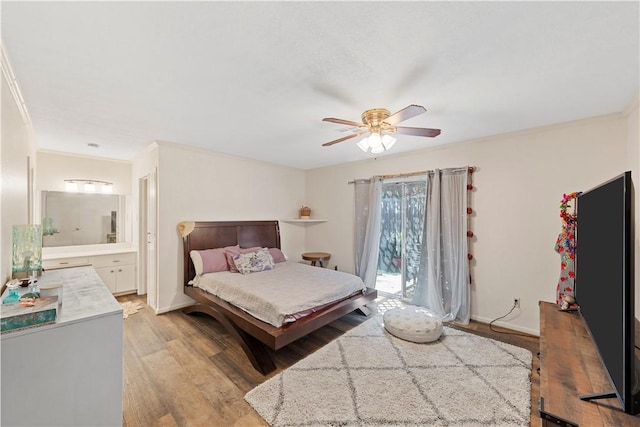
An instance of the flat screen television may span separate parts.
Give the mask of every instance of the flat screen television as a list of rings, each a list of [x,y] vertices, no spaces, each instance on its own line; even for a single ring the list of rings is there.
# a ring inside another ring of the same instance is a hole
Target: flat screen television
[[[585,400],[617,397],[626,413],[635,414],[640,412],[640,396],[638,380],[638,365],[635,355],[634,260],[634,192],[630,172],[626,172],[577,196],[577,214],[575,295],[579,310],[597,350],[601,361],[608,375],[613,390],[579,397]]]

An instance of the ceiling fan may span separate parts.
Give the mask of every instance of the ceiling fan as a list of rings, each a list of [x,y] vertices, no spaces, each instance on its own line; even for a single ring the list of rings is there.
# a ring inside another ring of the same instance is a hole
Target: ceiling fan
[[[395,138],[390,134],[403,134],[416,136],[435,137],[441,133],[440,129],[423,128],[396,126],[396,124],[426,112],[426,110],[423,106],[415,105],[411,105],[393,114],[386,109],[382,108],[369,109],[362,113],[362,123],[336,118],[324,118],[323,121],[346,125],[351,127],[355,133],[323,144],[321,146],[330,146],[361,135],[369,133],[371,135],[364,140],[360,141],[357,145],[365,152],[370,148],[372,153],[380,153],[390,148],[395,142]]]

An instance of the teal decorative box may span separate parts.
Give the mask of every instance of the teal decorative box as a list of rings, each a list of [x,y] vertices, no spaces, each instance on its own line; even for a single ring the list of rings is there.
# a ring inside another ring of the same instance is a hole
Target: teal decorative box
[[[21,307],[19,303],[3,304],[0,307],[0,333],[5,333],[22,329],[35,327],[51,323],[55,323],[57,316],[57,311],[58,305],[57,301],[58,297],[55,296],[51,297],[44,297],[36,299],[35,305],[31,307]]]

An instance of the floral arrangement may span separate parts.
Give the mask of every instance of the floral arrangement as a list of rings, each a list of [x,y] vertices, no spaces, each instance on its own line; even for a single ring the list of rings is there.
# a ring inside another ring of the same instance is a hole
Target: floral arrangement
[[[568,203],[579,196],[583,192],[575,192],[568,194],[563,194],[560,206],[560,216],[562,219],[562,229],[557,241],[562,247],[558,249],[563,255],[564,263],[568,262],[567,258],[574,259],[575,255],[575,232],[577,219],[577,215],[574,209],[570,212],[571,205]]]
[[[572,206],[568,203],[576,198],[583,192],[574,192],[569,194],[563,194],[560,206],[560,216],[562,219],[562,228],[556,242],[556,250],[561,256],[561,277],[556,289],[557,293],[557,298],[556,303],[561,305],[561,309],[564,310],[575,307],[575,299],[573,296],[575,275],[573,262],[575,258],[576,242],[575,236],[577,221],[577,213],[575,209],[569,210]]]
[[[569,201],[574,199],[579,196],[583,192],[574,192],[569,194],[563,194],[563,197],[561,201],[560,208],[560,216],[563,220],[563,224],[575,224],[577,217],[575,210],[571,213],[568,212],[568,208],[570,208]]]

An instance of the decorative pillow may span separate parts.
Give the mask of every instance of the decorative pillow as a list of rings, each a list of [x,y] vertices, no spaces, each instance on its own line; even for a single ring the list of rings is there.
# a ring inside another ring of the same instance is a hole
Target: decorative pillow
[[[262,248],[257,251],[241,254],[236,254],[232,256],[236,267],[240,273],[245,274],[274,269],[274,262],[272,257],[267,248]]]
[[[238,246],[231,247],[225,247],[225,253],[226,261],[228,265],[228,268],[230,272],[238,273],[239,271],[236,266],[234,260],[233,256],[235,255],[244,254],[257,251],[261,249],[260,247],[245,248],[241,248]]]
[[[268,249],[275,263],[285,262],[287,259],[286,255],[278,248],[270,248]]]
[[[229,269],[225,255],[225,250],[222,248],[217,248],[215,249],[210,249],[198,251],[194,250],[190,251],[190,256],[193,262],[196,274],[197,275],[201,275],[205,273],[224,271],[230,270]]]

